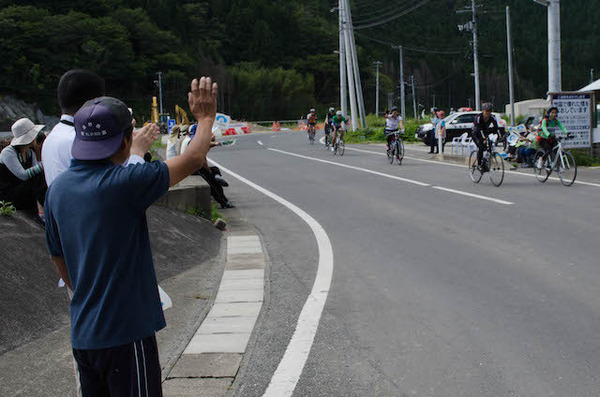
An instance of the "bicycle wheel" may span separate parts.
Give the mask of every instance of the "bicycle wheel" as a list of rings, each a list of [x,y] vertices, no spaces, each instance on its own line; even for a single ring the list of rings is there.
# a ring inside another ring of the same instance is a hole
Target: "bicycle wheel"
[[[571,153],[567,151],[563,151],[561,158],[558,159],[558,163],[557,165],[558,169],[558,173],[561,181],[565,186],[571,186],[574,182],[576,178],[577,172],[577,166],[574,158]]]
[[[503,181],[504,177],[504,163],[502,158],[499,154],[494,152],[492,156],[490,157],[489,162],[489,171],[490,179],[493,185],[497,187],[501,185]]]
[[[389,147],[388,154],[388,159],[391,165],[394,161],[396,156],[396,145],[394,141]]]
[[[474,183],[478,183],[481,179],[482,178],[482,174],[480,170],[478,169],[477,158],[477,151],[472,151],[469,157],[467,166],[468,166],[467,172],[470,178]]]
[[[343,139],[344,138],[340,138],[339,140],[338,147],[338,152],[340,156],[343,156],[345,151],[345,143]]]
[[[533,168],[536,178],[539,182],[544,183],[548,178],[551,172],[549,159],[547,155],[544,159],[544,152],[540,150],[540,151],[536,152],[534,159]]]
[[[402,140],[399,137],[396,144],[396,158],[399,165],[401,166],[404,155],[404,148]]]

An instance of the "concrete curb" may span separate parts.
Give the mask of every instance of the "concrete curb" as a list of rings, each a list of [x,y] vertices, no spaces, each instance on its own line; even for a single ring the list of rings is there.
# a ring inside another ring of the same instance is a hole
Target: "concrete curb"
[[[167,397],[181,397],[198,396],[219,397],[226,396],[235,380],[250,342],[265,299],[265,281],[267,257],[259,236],[254,230],[240,222],[233,221],[227,237],[226,263],[221,282],[212,307],[185,348],[163,383],[163,394]]]

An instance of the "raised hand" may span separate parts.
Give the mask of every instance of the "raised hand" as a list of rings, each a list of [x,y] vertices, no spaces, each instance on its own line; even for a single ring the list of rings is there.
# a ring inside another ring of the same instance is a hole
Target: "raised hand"
[[[191,91],[188,95],[188,101],[190,109],[196,120],[200,123],[204,120],[205,121],[214,120],[216,115],[217,91],[218,93],[217,83],[212,83],[211,78],[209,77],[202,77],[198,83],[198,79],[193,79],[191,83]]]
[[[152,145],[157,139],[159,135],[159,127],[155,124],[149,124],[134,132],[132,139],[132,144],[130,152],[133,155],[137,155],[143,157],[145,153],[149,151]]]

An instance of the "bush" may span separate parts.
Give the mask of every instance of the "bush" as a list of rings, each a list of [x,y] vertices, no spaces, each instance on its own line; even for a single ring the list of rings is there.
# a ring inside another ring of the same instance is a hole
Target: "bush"
[[[16,209],[12,203],[4,201],[0,201],[0,216],[5,216],[12,215],[16,210]]]
[[[587,149],[573,149],[569,150],[573,155],[578,166],[583,166],[587,167],[592,166],[600,166],[600,158],[591,156]]]

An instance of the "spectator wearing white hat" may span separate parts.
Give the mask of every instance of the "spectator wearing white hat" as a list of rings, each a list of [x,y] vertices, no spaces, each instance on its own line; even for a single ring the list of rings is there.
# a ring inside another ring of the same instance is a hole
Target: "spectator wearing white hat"
[[[37,125],[27,118],[21,118],[12,125],[11,130],[14,137],[11,142],[0,154],[0,200],[11,202],[19,210],[29,211],[35,218],[38,214],[38,203],[43,206],[47,188],[44,178],[42,165],[39,160],[40,150],[37,143],[37,138],[44,125]]]

